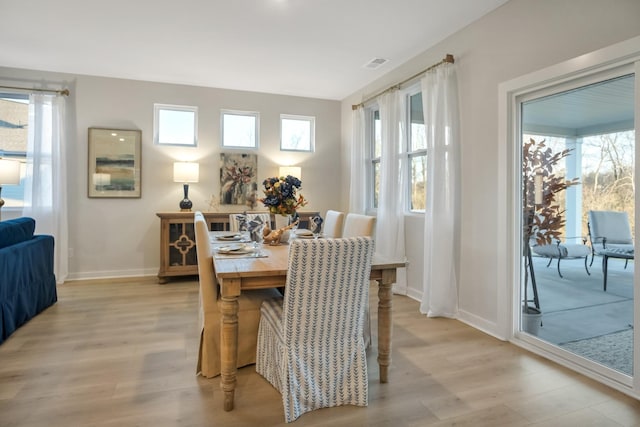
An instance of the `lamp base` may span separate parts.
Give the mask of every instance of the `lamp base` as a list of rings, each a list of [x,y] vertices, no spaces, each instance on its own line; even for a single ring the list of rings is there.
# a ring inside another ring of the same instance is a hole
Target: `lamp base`
[[[185,199],[181,201],[179,205],[180,207],[180,211],[183,212],[191,212],[192,210],[192,203],[190,200],[186,199]]]
[[[184,193],[184,197],[182,201],[180,202],[179,206],[181,210],[181,212],[191,212],[192,204],[192,203],[188,198],[188,188],[189,188],[188,184],[184,184],[183,187]]]

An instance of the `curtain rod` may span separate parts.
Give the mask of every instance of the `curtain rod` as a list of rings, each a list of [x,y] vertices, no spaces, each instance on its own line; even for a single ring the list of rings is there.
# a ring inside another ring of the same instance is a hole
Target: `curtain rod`
[[[369,97],[360,103],[352,105],[352,111],[364,106],[368,102],[389,91],[393,90],[400,89],[402,85],[431,70],[445,63],[454,63],[454,57],[450,54],[446,54],[445,58],[439,62],[402,81],[401,82],[386,89],[374,95]]]
[[[69,96],[70,93],[68,89],[57,90],[49,89],[28,88],[22,87],[4,86],[0,85],[0,89],[12,89],[16,90],[33,91],[39,92],[54,93],[59,94],[65,96]]]

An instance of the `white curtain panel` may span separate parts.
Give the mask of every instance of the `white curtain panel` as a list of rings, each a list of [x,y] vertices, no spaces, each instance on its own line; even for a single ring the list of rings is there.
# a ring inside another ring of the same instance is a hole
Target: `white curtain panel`
[[[68,237],[67,204],[66,130],[65,123],[65,99],[62,95],[32,94],[30,98],[28,143],[23,215],[34,218],[36,222],[36,233],[53,235],[55,242],[54,271],[58,283],[63,283],[68,274]]]
[[[406,192],[402,190],[405,186],[406,173],[400,160],[400,151],[406,135],[402,125],[405,114],[405,105],[397,90],[381,94],[377,99],[380,114],[381,132],[380,185],[379,189],[375,239],[376,243],[376,253],[393,260],[405,260],[404,212]],[[406,278],[405,269],[398,269],[395,286],[396,290],[406,290]]]
[[[456,317],[458,310],[458,287],[455,263],[459,256],[459,198],[460,154],[457,82],[454,64],[444,64],[427,73],[421,81],[424,116],[427,139],[427,172],[424,253],[424,272],[423,295],[420,307],[420,311],[430,317]]]
[[[365,148],[365,112],[364,108],[358,108],[352,111],[352,119],[353,123],[352,134],[351,164],[350,175],[350,185],[349,212],[364,214],[366,213],[366,160],[367,158]]]

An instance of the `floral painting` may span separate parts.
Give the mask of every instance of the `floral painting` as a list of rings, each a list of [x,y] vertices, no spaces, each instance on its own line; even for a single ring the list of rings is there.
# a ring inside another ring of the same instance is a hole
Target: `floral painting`
[[[251,154],[221,153],[220,164],[220,181],[221,187],[220,204],[229,205],[237,205],[246,204],[251,197],[255,197],[255,191],[257,188],[257,154]]]

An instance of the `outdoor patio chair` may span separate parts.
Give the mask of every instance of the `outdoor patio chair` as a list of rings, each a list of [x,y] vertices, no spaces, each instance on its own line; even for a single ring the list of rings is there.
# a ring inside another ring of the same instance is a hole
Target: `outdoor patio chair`
[[[586,245],[587,239],[582,237],[583,244],[574,244],[563,242],[557,239],[555,243],[544,245],[533,245],[531,248],[534,253],[541,257],[550,258],[547,267],[549,267],[555,258],[557,260],[557,270],[560,278],[563,278],[560,267],[560,261],[563,259],[584,259],[585,270],[589,276],[591,274],[588,268],[588,257],[591,252],[590,248]]]
[[[615,258],[617,254],[624,255],[619,257],[625,260],[625,269],[627,266],[628,260],[633,258],[633,253],[634,249],[633,238],[627,212],[617,211],[600,211],[590,210],[588,213],[588,229],[592,252],[591,266],[593,262],[595,255],[604,255]]]

